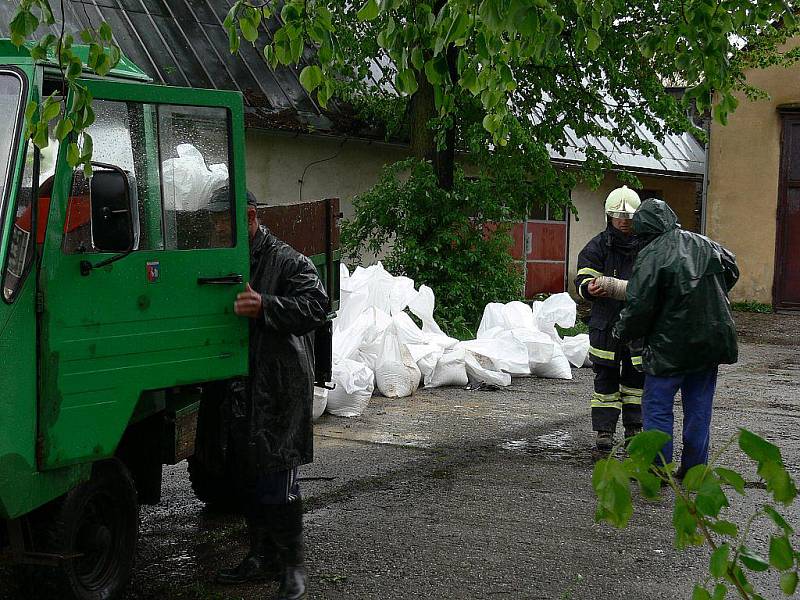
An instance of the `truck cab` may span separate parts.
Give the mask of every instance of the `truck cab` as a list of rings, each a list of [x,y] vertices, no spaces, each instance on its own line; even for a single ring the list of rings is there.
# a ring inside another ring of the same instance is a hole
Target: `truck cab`
[[[0,173],[0,378],[6,386],[0,398],[0,559],[60,568],[64,592],[78,598],[112,598],[122,592],[129,576],[136,540],[137,502],[159,502],[162,465],[194,456],[197,441],[197,414],[204,404],[218,402],[228,381],[248,374],[248,322],[233,313],[233,301],[249,277],[249,246],[246,223],[244,108],[240,93],[152,85],[141,70],[124,58],[107,78],[87,75],[81,83],[91,91],[96,119],[87,131],[93,139],[92,177],[68,166],[67,143],[59,144],[51,133],[48,146],[40,150],[26,136],[25,107],[61,88],[60,74],[52,64],[33,61],[27,51],[0,39]],[[330,292],[333,288],[333,252],[329,243],[323,255],[313,257]],[[325,332],[317,339],[320,381],[325,380]],[[224,202],[210,200],[222,188],[229,190]]]

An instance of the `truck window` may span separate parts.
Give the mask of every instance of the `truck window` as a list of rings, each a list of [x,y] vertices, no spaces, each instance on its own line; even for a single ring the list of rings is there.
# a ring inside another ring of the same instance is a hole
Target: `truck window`
[[[96,121],[87,131],[93,137],[93,161],[113,165],[133,174],[136,178],[138,197],[139,231],[140,235],[138,249],[143,250],[163,249],[160,178],[157,158],[155,109],[153,105],[130,102],[95,100],[94,106]],[[63,250],[67,253],[86,253],[95,251],[91,235],[88,183],[80,173],[75,174],[68,204],[64,231]]]
[[[4,213],[2,209],[5,204],[12,171],[13,160],[19,137],[18,133],[22,98],[23,80],[16,72],[0,70],[0,114],[2,118],[0,122],[0,214]]]
[[[234,245],[233,206],[230,196],[222,197],[215,193],[224,188],[229,189],[229,113],[225,108],[158,105],[159,138],[164,209],[165,246],[170,249],[192,249],[230,247]]]

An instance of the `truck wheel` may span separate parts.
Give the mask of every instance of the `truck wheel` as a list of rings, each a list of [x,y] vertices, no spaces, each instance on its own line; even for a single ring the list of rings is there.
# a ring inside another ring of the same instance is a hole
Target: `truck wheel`
[[[135,555],[138,532],[138,507],[134,481],[126,468],[119,460],[107,460],[95,463],[90,480],[76,487],[65,496],[55,514],[51,539],[55,551],[68,557],[62,564],[61,572],[63,587],[77,600],[111,600],[119,597],[125,589],[130,579]]]
[[[211,509],[218,512],[238,512],[241,508],[241,495],[237,493],[238,487],[230,473],[216,473],[211,469],[207,468],[196,455],[188,458],[188,470],[190,482],[195,495]]]

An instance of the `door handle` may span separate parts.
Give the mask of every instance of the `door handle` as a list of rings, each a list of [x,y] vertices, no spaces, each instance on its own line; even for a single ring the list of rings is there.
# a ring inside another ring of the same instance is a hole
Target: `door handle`
[[[224,276],[208,277],[198,277],[197,280],[198,285],[234,285],[243,283],[243,276],[240,274],[229,274]]]

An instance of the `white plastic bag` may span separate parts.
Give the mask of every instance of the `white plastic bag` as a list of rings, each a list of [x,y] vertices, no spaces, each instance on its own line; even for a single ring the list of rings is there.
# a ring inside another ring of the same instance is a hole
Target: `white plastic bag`
[[[519,301],[513,301],[503,306],[503,315],[508,328],[511,329],[523,328],[532,330],[536,330],[536,324],[534,320],[532,311],[529,305]]]
[[[426,344],[426,337],[422,330],[417,326],[408,314],[402,312],[392,317],[392,322],[398,335],[398,339],[401,345],[418,344]]]
[[[540,364],[533,364],[531,370],[532,374],[538,377],[556,379],[564,379],[569,380],[573,378],[570,364],[560,346],[556,345],[554,348],[554,355],[552,359],[546,363]]]
[[[314,389],[312,415],[313,420],[319,419],[325,411],[327,404],[327,399],[329,390],[327,389],[315,386]]]
[[[499,386],[500,387],[506,387],[510,385],[512,380],[511,375],[502,372],[489,369],[483,366],[475,355],[471,352],[467,351],[465,357],[465,362],[466,370],[470,383],[485,383]]]
[[[444,353],[438,361],[430,377],[426,379],[425,388],[433,388],[447,386],[466,386],[469,382],[466,370],[466,351],[462,348],[457,348]]]
[[[551,295],[538,307],[537,322],[540,330],[544,330],[555,325],[565,328],[574,327],[577,316],[577,306],[575,302],[567,292]]]
[[[371,369],[362,363],[346,359],[334,363],[332,370],[332,384],[336,387],[328,392],[326,411],[332,414],[344,417],[352,417],[361,415],[366,408],[374,390],[374,375]]]
[[[572,365],[579,368],[585,365],[588,355],[590,343],[588,334],[579,334],[575,336],[568,336],[563,339],[562,348],[567,358]]]
[[[505,332],[499,336],[510,335],[519,341],[525,344],[528,351],[528,360],[530,365],[549,362],[553,357],[557,343],[549,336],[545,333],[535,330],[523,328],[516,328],[509,332]]]
[[[426,382],[428,381],[444,351],[441,347],[435,344],[411,344],[406,347],[420,370],[421,374],[421,381]]]
[[[435,296],[433,290],[427,286],[423,285],[419,289],[417,296],[410,301],[408,307],[414,315],[418,317],[423,323],[422,331],[426,336],[426,341],[440,346],[444,349],[449,349],[455,346],[458,341],[446,335],[440,328],[433,318],[433,314],[435,306]]]
[[[495,338],[498,333],[509,328],[504,313],[504,305],[500,303],[490,303],[485,306],[482,318],[476,335],[478,339]]]
[[[408,350],[399,343],[396,329],[393,324],[385,333],[375,372],[375,378],[376,386],[384,396],[392,398],[401,398],[410,396],[418,388],[421,377],[421,373]]]
[[[480,339],[463,342],[459,342],[456,347],[461,347],[473,353],[490,359],[495,370],[503,371],[513,376],[523,376],[530,375],[528,352],[526,345],[509,334],[508,336],[491,339]]]
[[[390,293],[390,315],[395,316],[402,313],[408,305],[418,294],[415,288],[414,281],[407,277],[399,276],[394,278],[394,284]]]

